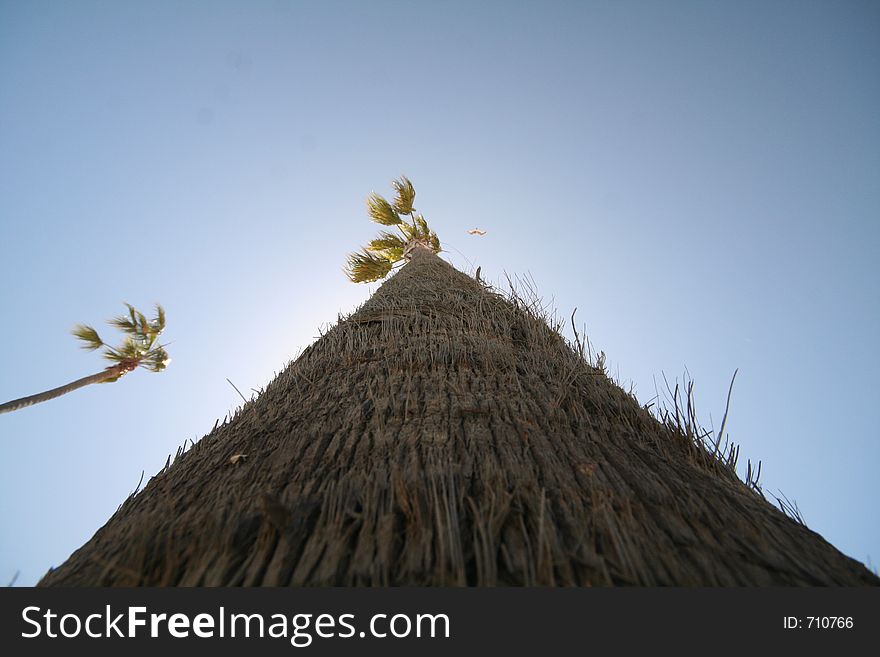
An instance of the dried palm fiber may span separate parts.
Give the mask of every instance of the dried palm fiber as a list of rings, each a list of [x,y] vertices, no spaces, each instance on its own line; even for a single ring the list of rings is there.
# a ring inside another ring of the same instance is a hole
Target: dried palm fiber
[[[124,504],[93,538],[41,581],[41,585],[869,585],[880,581],[865,568],[771,505],[692,439],[661,423],[575,351],[548,325],[422,249],[356,312],[333,327],[232,418],[183,453]]]

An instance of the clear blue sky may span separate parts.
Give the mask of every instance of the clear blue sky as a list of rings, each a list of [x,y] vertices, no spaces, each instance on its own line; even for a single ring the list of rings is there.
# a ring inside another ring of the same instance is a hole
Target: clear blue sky
[[[404,172],[416,183],[417,203],[447,246],[449,260],[465,271],[479,265],[490,282],[528,273],[565,317],[576,307],[594,345],[607,353],[610,369],[646,403],[655,395],[654,378],[694,376],[700,419],[719,426],[730,376],[739,367],[727,429],[746,459],[762,460],[765,491],[795,499],[809,526],[853,558],[880,563],[878,517],[880,322],[880,5],[871,1],[589,2],[0,2],[0,402],[39,391],[102,369],[101,358],[78,349],[68,331],[75,322],[99,323],[122,310],[122,303],[166,305],[172,364],[163,375],[139,371],[114,384],[97,386],[0,418],[3,464],[0,480],[0,583],[32,584],[90,537],[135,487],[143,469],[148,480],[183,442],[199,438],[240,401],[227,376],[245,393],[263,386],[342,312],[352,311],[375,287],[351,285],[340,272],[346,254],[373,236],[363,200],[372,189],[390,195],[390,180]]]

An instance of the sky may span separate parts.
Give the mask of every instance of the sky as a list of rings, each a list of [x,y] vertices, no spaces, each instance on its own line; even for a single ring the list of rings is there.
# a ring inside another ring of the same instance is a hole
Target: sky
[[[417,189],[416,206],[439,234],[450,263],[505,288],[507,276],[531,279],[546,303],[584,327],[595,349],[605,351],[610,372],[644,404],[655,398],[664,381],[694,380],[698,417],[708,427],[720,427],[732,375],[737,371],[725,433],[741,447],[740,466],[761,461],[764,492],[796,502],[808,526],[848,555],[876,569],[880,562],[878,385],[880,318],[880,5],[872,1],[572,2],[9,1],[0,0],[0,315],[0,402],[48,389],[104,368],[100,355],[80,350],[69,331],[78,321],[94,325],[109,342],[117,336],[103,322],[131,303],[146,311],[157,301],[167,309],[170,367],[160,375],[141,371],[0,417],[0,584],[32,585],[93,535],[140,482],[156,474],[180,445],[203,436],[242,402],[229,380],[249,398],[326,328],[362,303],[377,286],[350,284],[341,271],[346,255],[374,237],[363,200],[372,191],[391,196],[390,180],[405,173]]]

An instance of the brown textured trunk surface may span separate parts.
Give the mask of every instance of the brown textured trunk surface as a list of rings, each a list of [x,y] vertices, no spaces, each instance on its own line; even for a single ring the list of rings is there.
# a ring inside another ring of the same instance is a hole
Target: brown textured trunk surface
[[[772,506],[689,439],[661,424],[600,372],[590,367],[548,326],[428,252],[420,251],[359,310],[333,328],[274,380],[263,393],[157,475],[64,564],[44,577],[41,585],[863,585],[880,583],[866,568]]]
[[[98,373],[81,378],[70,383],[47,391],[0,404],[0,414],[18,410],[59,397],[91,384],[101,383],[113,378],[117,378],[127,373],[118,365],[107,368]]]

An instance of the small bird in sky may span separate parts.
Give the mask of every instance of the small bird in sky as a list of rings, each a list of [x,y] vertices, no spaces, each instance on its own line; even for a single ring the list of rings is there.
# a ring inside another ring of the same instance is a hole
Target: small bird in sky
[[[467,231],[468,234],[482,236],[486,234],[486,231],[479,229],[472,229]]]

